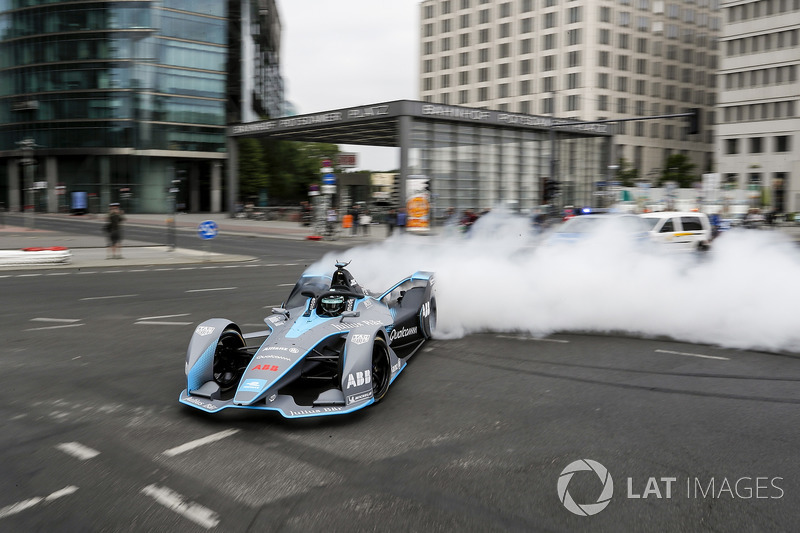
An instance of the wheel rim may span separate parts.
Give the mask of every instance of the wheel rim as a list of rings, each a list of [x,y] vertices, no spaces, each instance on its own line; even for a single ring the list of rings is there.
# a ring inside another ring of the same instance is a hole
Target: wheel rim
[[[388,349],[383,341],[379,341],[374,344],[372,361],[371,376],[374,401],[380,400],[385,394],[388,389],[391,372]]]
[[[217,342],[214,359],[213,368],[213,377],[215,382],[220,385],[222,390],[226,390],[231,388],[237,384],[243,370],[240,366],[239,348],[244,346],[243,338],[236,331],[228,331],[222,333]]]

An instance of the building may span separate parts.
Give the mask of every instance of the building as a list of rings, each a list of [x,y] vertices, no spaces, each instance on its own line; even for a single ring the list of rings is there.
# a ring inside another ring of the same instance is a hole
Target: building
[[[29,205],[48,212],[86,207],[101,211],[108,202],[120,201],[127,210],[137,212],[166,212],[174,201],[179,208],[194,211],[221,211],[225,189],[222,176],[227,157],[226,123],[263,118],[282,111],[283,89],[279,66],[280,20],[274,0],[169,0],[99,1],[5,0],[0,3],[0,202],[14,211]]]
[[[800,82],[800,0],[773,0],[741,1],[723,0],[722,5],[725,22],[721,43],[723,55],[719,74],[720,88],[718,138],[718,172],[729,187],[751,190],[753,205],[766,205],[778,212],[800,212]]]
[[[564,3],[556,0],[426,0],[421,3],[420,56],[420,98],[424,101],[588,121],[680,114],[695,108],[702,109],[703,123],[701,134],[689,135],[685,117],[616,123],[615,148],[611,160],[618,163],[621,158],[637,169],[641,180],[656,183],[668,154],[680,153],[689,156],[699,173],[713,170],[713,129],[716,102],[715,73],[718,67],[718,38],[721,24],[718,0],[578,0]],[[593,202],[569,177],[574,154],[563,148],[552,173],[561,183],[565,202]],[[605,175],[597,176],[598,185],[613,177],[614,164]]]

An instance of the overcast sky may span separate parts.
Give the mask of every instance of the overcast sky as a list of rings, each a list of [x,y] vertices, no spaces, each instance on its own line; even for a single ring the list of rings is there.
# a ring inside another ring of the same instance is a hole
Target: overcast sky
[[[402,99],[417,99],[419,0],[277,0],[282,27],[281,67],[285,85],[285,96],[301,114]],[[359,147],[342,147],[359,153],[359,169],[380,171],[397,168],[399,161],[396,149]]]

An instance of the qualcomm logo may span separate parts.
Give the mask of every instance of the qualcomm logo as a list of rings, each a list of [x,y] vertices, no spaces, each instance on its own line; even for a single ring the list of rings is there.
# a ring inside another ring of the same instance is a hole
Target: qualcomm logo
[[[613,481],[611,475],[603,465],[591,459],[582,459],[570,463],[561,473],[559,477],[557,486],[559,498],[566,509],[575,514],[581,516],[589,516],[597,514],[607,507],[610,502],[613,495]],[[602,492],[595,503],[579,504],[574,501],[567,489],[570,482],[574,474],[579,471],[592,471],[596,474],[603,485]]]

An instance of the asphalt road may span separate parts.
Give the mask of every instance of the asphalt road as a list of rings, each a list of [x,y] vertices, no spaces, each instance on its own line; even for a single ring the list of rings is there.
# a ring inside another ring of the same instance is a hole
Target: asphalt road
[[[246,331],[260,330],[270,308],[280,303],[305,266],[325,253],[319,243],[230,237],[230,252],[260,256],[256,262],[221,265],[8,271],[0,273],[0,321],[3,330],[0,453],[0,530],[15,531],[742,531],[794,531],[800,515],[800,469],[796,454],[800,433],[800,359],[794,355],[731,350],[662,340],[562,333],[542,340],[496,332],[428,343],[396,381],[383,402],[343,418],[285,420],[275,413],[237,411],[208,416],[177,403],[184,382],[183,359],[194,325],[209,317],[223,316],[241,324]],[[569,475],[568,464],[587,458],[602,466]]]

